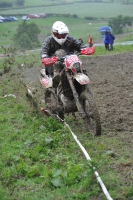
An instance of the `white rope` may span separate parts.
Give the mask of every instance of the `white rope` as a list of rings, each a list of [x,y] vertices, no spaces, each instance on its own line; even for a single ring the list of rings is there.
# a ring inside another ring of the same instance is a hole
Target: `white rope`
[[[91,165],[92,169],[93,168],[95,176],[96,176],[97,180],[99,183],[107,199],[108,200],[113,200],[109,193],[108,192],[104,184],[97,171],[95,171],[95,167]],[[76,135],[74,134],[70,128],[70,126],[64,121],[65,126],[69,129],[73,137],[81,149],[84,154],[86,158],[86,159],[91,161],[91,159],[89,155],[78,139]]]
[[[68,128],[72,135],[74,139],[77,143],[81,149],[87,160],[91,161],[91,159],[89,155],[83,146],[80,142],[77,137],[72,131],[69,125],[57,115],[55,114],[51,114],[49,113],[49,116],[53,117],[54,119],[56,115],[56,119],[57,117],[60,121],[64,122],[64,125]],[[98,173],[95,169],[95,167],[90,164],[91,167],[93,168],[95,176],[96,176],[97,180],[99,183],[103,191],[103,192],[105,195],[107,199],[108,200],[113,200],[106,188],[103,182]],[[45,110],[46,111],[48,112],[49,111]],[[44,112],[44,109],[43,110]]]

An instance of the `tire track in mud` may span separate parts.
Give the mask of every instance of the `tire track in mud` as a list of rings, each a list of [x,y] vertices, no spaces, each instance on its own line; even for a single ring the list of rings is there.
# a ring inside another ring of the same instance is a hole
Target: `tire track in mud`
[[[90,85],[92,89],[92,91],[96,99],[97,106],[101,116],[101,119],[103,127],[109,130],[122,131],[128,131],[132,132],[133,130],[133,88],[133,77],[132,79],[133,73],[133,68],[132,64],[133,62],[133,58],[132,53],[125,53],[121,54],[98,57],[91,57],[87,59],[83,60],[83,64],[86,66],[89,77],[91,81]]]

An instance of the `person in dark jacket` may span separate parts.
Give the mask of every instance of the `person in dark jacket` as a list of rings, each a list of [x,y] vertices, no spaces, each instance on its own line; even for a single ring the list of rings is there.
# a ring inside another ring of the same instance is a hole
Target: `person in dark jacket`
[[[113,50],[113,46],[115,38],[115,37],[110,31],[109,34],[109,50]]]
[[[69,30],[67,26],[61,21],[57,21],[53,24],[51,32],[51,36],[48,36],[44,41],[42,47],[41,58],[51,57],[54,56],[58,49],[59,50],[63,50],[67,53],[74,53],[74,51],[76,51],[80,52],[82,48],[84,48],[88,46],[83,43],[82,43],[78,40],[77,40],[69,34]],[[59,65],[54,64],[53,66],[45,67],[46,73],[46,75],[49,75],[53,77],[53,85],[58,85],[58,84],[60,80],[60,72]]]
[[[105,32],[105,35],[104,33],[103,39],[106,51],[107,50],[109,50],[109,32]]]

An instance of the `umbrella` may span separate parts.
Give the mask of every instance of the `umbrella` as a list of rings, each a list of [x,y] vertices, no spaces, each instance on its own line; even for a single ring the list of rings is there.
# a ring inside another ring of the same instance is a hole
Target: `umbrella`
[[[99,31],[100,33],[104,33],[108,31],[112,31],[112,28],[109,26],[104,26],[100,28]]]

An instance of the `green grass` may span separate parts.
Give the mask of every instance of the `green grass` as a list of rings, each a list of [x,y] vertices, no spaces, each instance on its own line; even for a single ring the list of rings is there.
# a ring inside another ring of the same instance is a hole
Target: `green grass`
[[[10,10],[5,9],[1,10],[1,15],[7,15],[5,14],[12,15],[18,15],[23,14],[21,15],[34,13],[38,14],[39,13],[45,13],[45,14],[49,13],[66,14],[75,14],[79,16],[80,18],[89,17],[95,17],[101,19],[106,19],[114,17],[116,17],[121,14],[124,16],[132,16],[133,4],[129,5],[126,5],[118,3],[77,3],[60,5],[60,3],[57,5],[51,6],[45,6],[45,1],[42,7],[42,3],[39,3],[37,4],[41,6],[39,7],[30,7],[18,9],[8,9]]]
[[[36,114],[28,103],[25,97],[21,98],[24,93],[23,88],[18,79],[14,79],[17,86],[12,85],[12,80],[9,85],[9,80],[7,80],[2,83],[2,87],[4,86],[5,90],[0,89],[0,108],[2,112],[0,119],[1,125],[0,129],[1,135],[1,144],[0,154],[1,152],[0,168],[1,172],[0,177],[1,182],[0,189],[1,199],[14,199],[14,198],[31,200],[29,199],[58,199],[60,195],[61,197],[71,199],[77,196],[80,196],[79,191],[86,190],[84,196],[87,197],[88,195],[87,189],[89,182],[95,186],[94,190],[96,194],[100,191],[98,185],[93,182],[91,169],[88,166],[86,161],[82,158],[82,162],[78,162],[78,157],[73,158],[71,155],[75,150],[79,155],[77,146],[73,141],[67,129],[63,127],[63,125],[52,119],[47,119],[43,116]],[[3,98],[3,93],[14,93],[17,87],[21,88],[19,92],[15,93],[18,99],[11,97]],[[81,184],[77,195],[76,189],[79,183]],[[86,181],[86,178],[89,174],[89,177]],[[72,146],[69,150],[68,146]],[[69,191],[71,191],[69,195]]]
[[[16,30],[18,26],[18,22],[11,22],[13,23],[9,22],[5,22],[7,23],[1,23],[0,30],[0,44],[3,45],[9,45],[13,44],[13,43],[12,39],[14,35],[16,32]]]
[[[88,36],[89,34],[93,35],[94,39],[95,40],[100,38],[101,36],[98,30],[103,24],[104,26],[104,22],[99,24],[98,20],[93,22],[91,28],[88,24],[88,21],[83,19],[64,18],[54,17],[49,17],[51,18],[37,19],[32,19],[26,23],[34,22],[38,25],[41,31],[40,35],[39,36],[40,42],[42,43],[46,36],[50,35],[51,33],[51,28],[53,23],[58,20],[62,20],[63,22],[67,24],[70,30],[70,34],[74,36],[74,37],[78,39],[78,38],[82,37],[85,43],[87,43]],[[22,23],[22,21],[23,20],[19,19],[19,23],[18,22],[11,23],[11,22],[6,23],[2,23],[0,27],[0,37],[1,45],[9,45],[13,44],[12,39],[13,36],[16,32],[16,30],[19,24],[20,23]],[[6,33],[5,34],[3,37],[2,32]]]
[[[120,42],[129,41],[133,41],[133,35],[131,34],[127,35],[129,36],[124,36],[116,41]]]
[[[0,149],[1,156],[0,165],[1,173],[0,177],[1,181],[1,185],[0,189],[1,193],[1,199],[14,199],[14,198],[31,200],[34,199],[46,199],[51,200],[56,199],[87,199],[92,196],[95,197],[101,194],[104,200],[104,196],[93,174],[93,170],[89,167],[88,163],[77,146],[68,130],[56,121],[52,119],[47,119],[40,115],[35,114],[29,106],[25,98],[20,101],[19,97],[22,91],[17,94],[17,99],[10,97],[0,100],[0,107],[4,113],[0,117],[0,121],[2,125],[0,129],[1,135],[1,151]],[[101,177],[102,177],[114,199],[122,192],[122,187],[120,187],[120,180],[118,175],[112,170],[106,168],[113,163],[113,158],[107,156],[106,151],[111,148],[112,144],[116,142],[113,138],[107,139],[103,136],[94,140],[84,133],[82,133],[82,137],[78,135],[86,147],[89,153],[93,159],[93,163],[101,173]],[[119,142],[118,146],[125,145]],[[104,144],[102,143],[104,138]]]
[[[7,199],[13,200],[14,199],[19,199],[30,200],[35,199],[62,200],[66,198],[70,200],[75,199],[89,199],[92,197],[96,198],[97,196],[101,195],[102,199],[106,199],[103,194],[93,174],[93,170],[90,168],[89,164],[85,159],[80,150],[74,141],[69,131],[55,120],[46,118],[40,114],[36,114],[28,104],[24,96],[20,99],[23,92],[23,88],[18,94],[16,100],[12,97],[2,98],[2,88],[0,94],[1,95],[0,102],[0,108],[3,114],[0,117],[0,121],[2,125],[0,128],[1,135],[0,146],[1,144],[0,155],[1,153],[0,168],[1,172],[0,177],[1,181],[0,190],[0,196],[2,200]],[[120,177],[114,170],[108,167],[115,163],[113,157],[107,155],[106,152],[114,146],[116,155],[120,145],[123,147],[123,151],[127,152],[127,148],[122,140],[117,143],[113,136],[109,139],[102,136],[93,140],[87,133],[83,132],[82,134],[76,133],[86,148],[93,161],[93,163],[96,167],[101,177],[113,198],[114,199],[125,199],[132,194],[132,190],[130,186],[125,186],[120,183]],[[8,85],[6,85],[6,93],[12,92]],[[118,161],[115,165],[119,164],[119,159]],[[123,197],[121,194],[125,191]],[[69,124],[72,123],[70,118]]]
[[[133,52],[133,45],[114,45],[114,50],[112,51],[106,51],[104,46],[96,46],[95,49],[96,49],[95,56],[104,55],[119,54],[119,53],[128,52]]]

